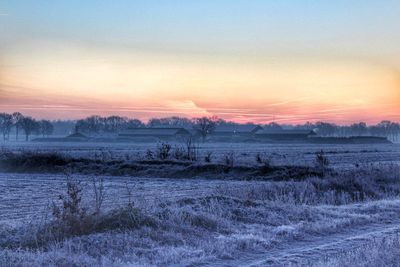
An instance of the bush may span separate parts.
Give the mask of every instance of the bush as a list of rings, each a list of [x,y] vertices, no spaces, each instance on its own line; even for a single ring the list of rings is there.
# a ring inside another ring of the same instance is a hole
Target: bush
[[[196,161],[198,157],[198,148],[194,142],[192,138],[193,137],[189,137],[186,141],[185,143],[186,147],[186,156],[187,160],[194,161]]]
[[[211,163],[212,159],[212,155],[213,153],[212,151],[208,151],[205,156],[204,161],[207,163]]]
[[[67,191],[66,195],[60,195],[59,198],[62,202],[62,206],[60,207],[53,203],[53,207],[52,211],[58,230],[60,230],[63,235],[79,235],[88,232],[87,228],[90,223],[88,222],[90,218],[87,216],[86,209],[82,207],[82,188],[80,182],[76,180],[72,179],[68,179],[67,184]]]
[[[329,161],[326,156],[323,150],[320,151],[316,153],[315,163],[316,167],[321,173],[323,177],[325,176],[327,169],[329,165]]]
[[[177,160],[185,160],[187,159],[187,155],[185,149],[183,147],[175,146],[173,153],[174,158]]]
[[[27,151],[23,151],[19,153],[15,153],[7,150],[2,150],[0,153],[0,165],[6,168],[13,170],[54,170],[58,166],[64,166],[68,165],[71,161],[70,159],[58,153],[54,152],[48,152],[44,153]]]
[[[154,160],[154,154],[152,150],[148,149],[147,149],[145,158],[148,160]]]
[[[232,168],[234,166],[235,158],[235,154],[232,152],[228,152],[223,155],[223,160],[225,165]]]
[[[268,167],[268,169],[271,165],[271,156],[267,156],[267,154],[265,153],[257,153],[256,156],[256,161],[258,164],[262,164],[264,167]]]
[[[156,149],[156,154],[159,160],[165,160],[169,158],[170,157],[171,145],[167,143],[161,143],[160,145],[159,143]]]
[[[97,180],[93,178],[94,202],[94,211],[90,210],[82,205],[83,191],[81,182],[68,176],[66,193],[59,196],[60,204],[53,203],[52,210],[53,219],[47,220],[41,224],[27,228],[26,236],[16,242],[14,241],[13,247],[37,247],[45,246],[50,242],[59,242],[68,238],[102,232],[127,229],[135,229],[143,226],[152,227],[157,227],[156,221],[150,217],[143,214],[141,210],[135,207],[129,194],[129,202],[127,206],[107,212],[103,212],[101,208],[105,196],[103,183],[102,179]],[[10,245],[0,244],[1,247],[8,247]]]

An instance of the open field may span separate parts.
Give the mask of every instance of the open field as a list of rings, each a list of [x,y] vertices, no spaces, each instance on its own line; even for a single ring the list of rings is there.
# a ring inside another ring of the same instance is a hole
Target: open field
[[[228,153],[234,153],[236,165],[251,165],[255,163],[255,157],[257,153],[265,153],[272,161],[274,165],[314,165],[315,153],[322,150],[328,155],[331,165],[341,167],[353,166],[361,163],[400,162],[400,144],[340,145],[291,144],[268,144],[246,143],[198,143],[197,145],[201,161],[207,152],[212,152],[212,157],[215,162],[221,162],[224,155]],[[105,159],[110,160],[114,159],[131,160],[136,160],[145,158],[147,149],[155,150],[158,144],[150,143],[88,143],[84,142],[78,143],[69,142],[59,143],[31,143],[7,143],[3,144],[2,148],[9,149],[13,151],[28,151],[49,152],[53,151],[76,158]],[[181,143],[171,143],[172,147],[181,147],[186,144]]]
[[[0,266],[255,266],[343,266],[346,262],[361,266],[397,266],[400,259],[398,235],[400,231],[400,145],[345,146],[230,144],[199,144],[197,161],[171,159],[149,161],[145,159],[148,148],[156,150],[156,145],[142,144],[115,145],[111,144],[30,144],[3,147],[3,154],[12,153],[11,159],[25,164],[24,168],[3,164],[0,179]],[[96,225],[81,234],[72,233],[53,234],[57,225],[52,213],[52,204],[61,205],[60,194],[65,195],[67,178],[81,181],[83,206],[92,214],[94,206],[93,178],[98,182],[102,177],[105,192],[101,215],[96,216]],[[322,149],[330,163],[324,176],[315,168],[316,153]],[[39,155],[51,155],[55,150],[61,157],[60,169],[52,169]],[[129,171],[121,175],[105,173],[109,167],[130,165]],[[204,155],[209,151],[213,152],[212,162],[204,162]],[[230,166],[225,162],[227,154],[235,156]],[[261,152],[267,158],[257,163],[256,156]],[[93,171],[85,174],[84,169],[94,163]],[[179,177],[172,177],[175,172],[166,172],[171,168],[180,173]],[[125,210],[133,202],[134,210]],[[195,176],[192,170],[202,170]],[[62,166],[68,166],[65,175]],[[2,162],[9,159],[3,155]],[[25,155],[22,159],[14,155]],[[160,176],[151,176],[154,172]]]

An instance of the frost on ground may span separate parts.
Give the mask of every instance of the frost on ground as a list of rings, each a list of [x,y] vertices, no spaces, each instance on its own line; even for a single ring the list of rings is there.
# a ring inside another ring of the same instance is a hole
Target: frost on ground
[[[334,256],[318,262],[315,266],[349,267],[380,266],[400,266],[400,237],[398,232],[390,236],[376,237],[373,239],[356,248],[349,251],[345,251]]]
[[[96,213],[94,195],[82,190],[82,209],[88,209],[72,220],[74,224],[64,224],[62,220],[71,221],[66,217],[49,215],[29,222],[22,220],[17,224],[3,223],[0,230],[0,266],[196,266],[200,265],[221,266],[282,266],[293,265],[340,266],[345,259],[348,264],[361,257],[365,264],[399,262],[399,253],[391,253],[384,262],[379,258],[398,248],[396,234],[400,225],[400,183],[400,169],[398,165],[391,164],[359,169],[332,173],[324,177],[311,177],[281,181],[207,181],[193,182],[194,188],[183,195],[172,187],[156,197],[150,198],[138,188],[133,188],[133,194],[126,193],[124,197],[125,204],[121,203],[116,207],[109,202],[100,213]],[[117,199],[116,190],[106,195],[109,187],[105,186],[105,198]],[[366,257],[362,256],[366,248],[375,251]],[[155,190],[150,193],[154,195],[159,191]],[[363,237],[358,239],[350,238],[354,236]],[[54,203],[60,207],[60,202]]]
[[[194,145],[199,155],[199,160],[204,161],[206,156],[211,152],[211,163],[223,163],[225,155],[233,153],[235,160],[235,164],[242,165],[255,164],[256,154],[266,154],[271,160],[274,165],[300,165],[305,166],[313,164],[316,151],[324,150],[333,166],[345,167],[360,164],[386,162],[395,161],[400,162],[400,144],[341,145],[332,145],[326,144],[322,145],[310,144],[273,144],[251,143],[202,143]],[[31,142],[29,143],[7,143],[2,145],[2,148],[16,152],[56,152],[61,155],[76,158],[113,161],[117,160],[134,161],[145,159],[148,150],[154,151],[158,149],[159,144],[149,143],[87,143],[83,142],[79,143],[70,142],[40,143]],[[171,154],[178,148],[185,148],[185,144],[179,143],[171,143]],[[175,155],[170,155],[174,158]]]

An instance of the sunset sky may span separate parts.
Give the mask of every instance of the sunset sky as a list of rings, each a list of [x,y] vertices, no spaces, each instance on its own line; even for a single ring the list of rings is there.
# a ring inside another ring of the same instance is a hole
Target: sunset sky
[[[176,115],[189,117],[215,115],[224,119],[238,121],[297,123],[321,120],[344,124],[359,121],[375,123],[385,119],[400,121],[400,0],[338,0],[334,1],[260,0],[200,0],[196,1],[174,0],[65,1],[43,0],[0,0],[0,112],[18,111],[39,118],[50,118],[76,119],[95,114],[102,115],[116,114],[143,119]]]

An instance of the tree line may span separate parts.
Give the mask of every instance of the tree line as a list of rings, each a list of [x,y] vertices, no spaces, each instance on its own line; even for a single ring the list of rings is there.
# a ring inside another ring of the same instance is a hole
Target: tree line
[[[347,125],[337,125],[332,123],[322,122],[311,123],[307,123],[303,125],[297,125],[293,128],[302,129],[315,129],[318,135],[326,137],[338,137],[361,136],[373,136],[386,137],[391,140],[395,141],[399,141],[400,131],[400,123],[393,122],[388,120],[384,120],[374,125],[368,125],[364,122],[360,122]]]
[[[76,131],[80,131],[89,134],[106,132],[112,133],[131,128],[138,128],[142,127],[159,128],[179,127],[189,129],[196,129],[203,137],[215,130],[217,126],[227,125],[233,128],[241,124],[225,120],[215,117],[204,117],[191,119],[187,118],[174,116],[162,118],[152,118],[146,123],[136,119],[130,119],[126,117],[114,116],[107,117],[95,116],[91,116],[84,119],[78,120],[75,127]],[[260,126],[267,130],[280,130],[284,129],[307,130],[314,130],[319,136],[328,137],[370,136],[375,136],[386,137],[392,140],[398,140],[400,133],[400,123],[385,120],[375,125],[368,125],[364,122],[360,122],[347,125],[338,125],[333,123],[323,122],[314,122],[316,123],[307,122],[303,124],[294,125],[288,124],[279,124],[274,122]],[[248,125],[257,126],[253,123],[248,123]]]
[[[176,116],[164,118],[152,118],[146,123],[143,122],[137,119],[132,119],[125,117],[115,116],[103,117],[95,115],[77,121],[75,125],[75,132],[80,132],[89,134],[110,133],[116,133],[126,129],[137,128],[168,128],[172,127],[179,128],[195,129],[199,132],[203,139],[214,130],[216,126],[222,120],[218,120],[216,117],[206,117],[190,119]]]
[[[241,124],[225,120],[215,117],[204,117],[191,119],[182,117],[175,116],[162,118],[152,118],[146,123],[140,120],[121,116],[110,116],[104,117],[96,115],[90,116],[76,121],[66,120],[48,121],[50,120],[36,120],[30,116],[25,116],[18,112],[10,114],[4,113],[0,113],[0,131],[3,136],[3,140],[9,140],[11,130],[14,129],[17,141],[20,132],[23,131],[26,141],[33,134],[41,135],[44,137],[51,135],[55,131],[59,134],[68,134],[72,132],[79,132],[88,134],[117,133],[123,130],[134,128],[142,128],[146,127],[155,128],[167,128],[174,127],[178,128],[195,129],[205,139],[207,135],[213,132],[217,126],[230,126],[233,128]],[[261,125],[264,129],[269,130],[296,129],[294,130],[314,130],[319,136],[328,137],[369,136],[377,136],[386,137],[395,141],[399,140],[400,132],[400,124],[392,121],[385,120],[375,125],[368,125],[363,122],[354,123],[349,125],[341,125],[325,122],[306,123],[297,125],[272,123]],[[250,123],[246,124],[255,126],[257,124]]]
[[[48,120],[37,120],[29,116],[25,116],[19,112],[15,112],[11,114],[5,113],[0,113],[0,132],[2,133],[4,141],[10,140],[10,134],[13,128],[15,129],[15,137],[18,142],[18,137],[21,130],[23,131],[25,136],[25,140],[28,141],[30,136],[33,134],[39,134],[43,136],[43,137],[51,135],[54,131],[54,127],[52,123]]]

